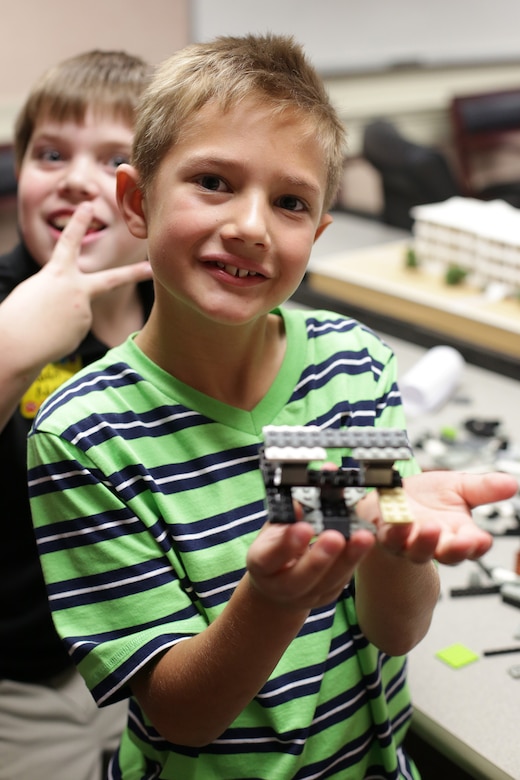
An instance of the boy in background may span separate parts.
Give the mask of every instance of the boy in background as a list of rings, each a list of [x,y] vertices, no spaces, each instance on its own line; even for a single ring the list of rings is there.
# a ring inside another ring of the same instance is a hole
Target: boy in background
[[[3,504],[2,537],[0,556],[0,780],[100,780],[103,752],[115,746],[124,723],[125,709],[121,704],[104,712],[98,710],[54,628],[35,544],[27,492],[26,465],[26,436],[41,402],[66,379],[141,328],[152,307],[153,291],[145,242],[129,234],[116,203],[116,169],[130,158],[136,101],[150,78],[150,68],[143,60],[123,52],[90,51],[54,66],[35,84],[16,120],[15,148],[18,182],[17,210],[20,244],[0,259],[0,465],[0,481]]]
[[[58,631],[100,706],[130,696],[130,717],[109,776],[117,778],[292,780],[296,778],[418,778],[418,771],[401,746],[411,715],[405,655],[427,632],[440,587],[434,558],[446,564],[480,556],[492,540],[472,523],[469,506],[514,494],[517,481],[505,475],[413,474],[415,463],[400,463],[415,523],[391,527],[382,522],[374,491],[360,502],[358,511],[375,529],[355,531],[349,540],[332,529],[316,536],[306,521],[286,526],[266,523],[265,490],[258,462],[263,425],[404,427],[394,357],[387,345],[361,324],[332,312],[299,310],[282,306],[303,278],[314,241],[326,228],[342,165],[344,130],[316,73],[291,38],[271,36],[223,37],[179,52],[159,68],[139,107],[132,164],[120,166],[117,177],[119,203],[132,235],[148,241],[156,294],[151,316],[140,332],[68,382],[42,407],[29,438],[29,488],[38,544]],[[336,466],[356,467],[349,450],[329,452]]]

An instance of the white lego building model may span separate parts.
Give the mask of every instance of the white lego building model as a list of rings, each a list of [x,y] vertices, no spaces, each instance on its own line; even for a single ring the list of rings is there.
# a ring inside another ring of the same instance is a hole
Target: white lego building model
[[[447,273],[450,268],[461,270],[469,283],[485,290],[494,299],[520,294],[520,210],[501,200],[485,201],[470,198],[454,197],[443,202],[417,206],[410,211],[414,219],[414,251],[418,264],[437,273]]]

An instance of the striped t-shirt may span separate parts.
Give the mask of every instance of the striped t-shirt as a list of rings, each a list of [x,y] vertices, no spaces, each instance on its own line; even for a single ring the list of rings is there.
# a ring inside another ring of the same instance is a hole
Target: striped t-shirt
[[[161,737],[131,695],[128,682],[143,664],[183,639],[203,631],[223,609],[245,570],[246,551],[266,520],[265,493],[258,455],[264,425],[371,426],[404,428],[404,421],[396,379],[395,359],[389,347],[361,324],[335,313],[282,309],[287,339],[286,357],[270,390],[252,411],[238,410],[192,389],[153,364],[130,339],[67,381],[42,407],[29,438],[29,489],[37,539],[55,623],[73,659],[100,706],[130,696],[129,722],[112,768],[113,777],[128,780],[248,780],[419,778],[400,746],[411,717],[405,657],[389,657],[367,642],[357,622],[353,587],[347,587],[337,602],[313,611],[259,693],[219,738],[201,749],[172,744]],[[347,467],[356,466],[348,451],[330,450],[330,460]],[[403,475],[417,469],[413,460],[396,464]]]

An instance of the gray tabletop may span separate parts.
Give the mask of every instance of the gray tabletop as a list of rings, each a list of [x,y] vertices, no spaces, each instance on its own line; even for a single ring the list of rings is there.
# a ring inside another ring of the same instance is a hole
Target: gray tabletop
[[[490,780],[520,780],[520,678],[514,678],[508,670],[520,664],[520,653],[489,656],[482,655],[485,649],[520,647],[520,609],[503,602],[500,595],[473,596],[453,598],[449,589],[467,586],[478,568],[475,563],[467,562],[457,567],[441,566],[442,594],[427,636],[411,653],[409,658],[411,694],[415,709],[414,727],[427,741],[469,772],[472,777]],[[503,537],[495,540],[493,547],[483,560],[511,568],[520,543],[518,537]],[[461,644],[478,655],[477,660],[459,668],[452,668],[436,657],[436,653],[456,643]]]

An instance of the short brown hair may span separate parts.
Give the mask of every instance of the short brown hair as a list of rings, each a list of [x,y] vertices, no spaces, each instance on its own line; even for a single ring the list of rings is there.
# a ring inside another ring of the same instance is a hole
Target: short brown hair
[[[322,80],[306,57],[301,46],[290,36],[268,34],[259,36],[249,35],[243,37],[221,36],[210,42],[189,45],[166,60],[159,66],[139,105],[136,122],[132,160],[139,174],[141,186],[145,192],[152,181],[164,156],[177,141],[191,118],[210,101],[216,101],[224,111],[252,95],[273,107],[273,112],[295,107],[308,120],[318,143],[322,145],[327,169],[327,186],[324,208],[329,208],[336,194],[342,169],[345,137],[344,127],[329,99]]]
[[[15,136],[14,140],[16,165],[20,166],[38,121],[46,117],[62,122],[69,119],[82,122],[88,108],[111,110],[133,128],[136,104],[144,88],[149,82],[151,67],[141,58],[122,51],[112,51],[92,50],[67,59],[52,67],[42,75],[34,85],[18,115],[15,125]]]

